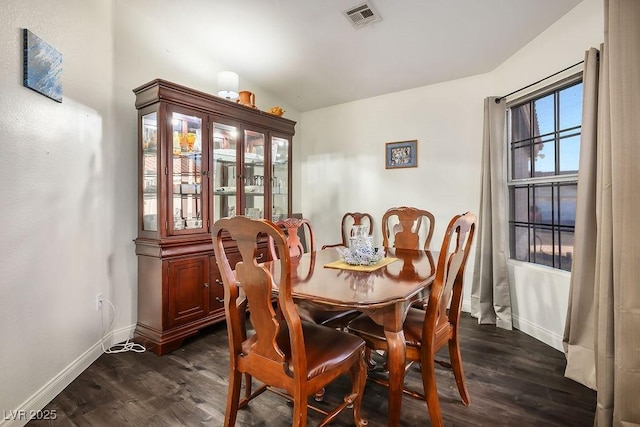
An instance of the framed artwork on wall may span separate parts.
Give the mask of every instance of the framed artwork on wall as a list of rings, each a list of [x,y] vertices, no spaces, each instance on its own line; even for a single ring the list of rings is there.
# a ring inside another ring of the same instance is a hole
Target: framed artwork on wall
[[[386,143],[386,169],[401,168],[417,167],[417,140],[407,140],[409,141],[392,142]]]
[[[54,48],[42,40],[28,29],[23,29],[24,43],[24,57],[23,82],[24,86],[42,94],[58,102],[62,102],[62,84],[61,80],[62,70],[62,54]]]

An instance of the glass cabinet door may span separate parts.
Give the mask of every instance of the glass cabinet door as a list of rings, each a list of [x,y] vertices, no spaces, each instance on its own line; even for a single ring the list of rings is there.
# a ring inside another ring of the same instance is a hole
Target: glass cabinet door
[[[238,131],[236,126],[214,122],[212,127],[213,129],[213,178],[212,182],[213,188],[213,207],[214,211],[213,218],[214,223],[219,218],[235,216],[244,212],[238,212],[237,205],[237,181],[238,175],[237,166],[238,144]]]
[[[142,149],[141,163],[142,179],[142,224],[142,231],[158,232],[158,143],[157,120],[157,111],[141,116],[142,121],[141,126],[142,133],[141,137]]]
[[[289,140],[284,138],[274,136],[271,140],[271,162],[272,166],[271,181],[272,219],[275,221],[286,218],[289,211],[289,196],[288,192],[289,184]]]
[[[169,212],[173,218],[168,218],[170,234],[181,234],[206,231],[207,224],[203,224],[203,218],[206,218],[207,208],[203,196],[204,192],[203,185],[203,163],[203,146],[203,120],[201,116],[175,111],[170,112],[172,143],[172,158],[169,175],[171,180],[172,197],[169,198]]]
[[[273,136],[266,130],[244,128],[243,123],[222,123],[218,117],[211,117],[213,169],[212,181],[213,189],[213,222],[220,218],[242,215],[255,219],[264,218],[278,220],[286,218],[290,210],[288,189],[289,185],[289,153],[290,139]],[[276,162],[270,167],[271,161]]]
[[[245,216],[255,219],[261,218],[265,218],[265,196],[264,192],[265,186],[265,134],[263,133],[251,130],[244,130],[243,170],[244,202]]]

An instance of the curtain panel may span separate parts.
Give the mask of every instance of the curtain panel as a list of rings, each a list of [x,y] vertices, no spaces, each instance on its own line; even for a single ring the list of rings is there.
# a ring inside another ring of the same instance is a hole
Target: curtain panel
[[[495,324],[499,327],[512,330],[511,300],[507,266],[508,245],[506,232],[507,226],[506,193],[506,151],[505,128],[506,103],[502,101],[496,104],[496,97],[489,97],[484,100],[484,123],[481,188],[481,203],[479,211],[475,263],[471,294],[471,315],[477,318],[479,324]]]
[[[571,281],[570,300],[564,339],[567,356],[566,376],[597,389],[596,426],[640,426],[640,273],[640,199],[637,194],[640,170],[640,0],[605,0],[605,41],[600,50],[600,62],[597,67],[595,49],[588,51],[584,79],[583,134],[578,195],[576,217],[576,249]]]
[[[574,256],[570,282],[570,294],[563,341],[567,362],[565,376],[594,389],[596,381],[595,377],[594,318],[594,295],[596,271],[596,247],[597,241],[596,204],[602,206],[602,200],[596,201],[596,178],[597,172],[596,159],[602,159],[602,155],[597,155],[598,128],[603,129],[598,124],[598,103],[600,68],[599,51],[592,47],[585,55],[583,78],[583,108],[576,208]]]

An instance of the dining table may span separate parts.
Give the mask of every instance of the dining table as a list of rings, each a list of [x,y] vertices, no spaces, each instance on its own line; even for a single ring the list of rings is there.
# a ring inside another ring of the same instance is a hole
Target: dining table
[[[355,309],[365,314],[378,324],[382,326],[388,343],[387,362],[389,387],[388,392],[388,426],[399,426],[403,394],[406,343],[403,331],[403,324],[410,306],[416,302],[427,298],[435,275],[437,252],[431,251],[386,248],[384,258],[374,265],[350,265],[341,260],[339,253],[334,247],[304,254],[291,260],[292,270],[292,294],[294,299],[327,310]],[[279,263],[274,263],[274,277],[278,277]],[[274,291],[278,292],[276,283]]]

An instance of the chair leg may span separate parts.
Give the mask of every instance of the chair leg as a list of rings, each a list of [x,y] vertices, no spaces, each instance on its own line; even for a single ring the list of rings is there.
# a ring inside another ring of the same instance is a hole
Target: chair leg
[[[376,368],[376,364],[371,355],[371,350],[368,346],[365,349],[365,357],[366,365],[369,371],[372,371]]]
[[[368,426],[368,421],[362,418],[361,409],[362,400],[367,377],[367,370],[363,352],[361,352],[356,363],[352,364],[349,370],[349,374],[352,386],[349,394],[344,397],[344,401],[331,412],[326,414],[325,418],[318,425],[318,427],[324,427],[331,424],[345,408],[352,408],[356,427],[364,427]]]
[[[466,386],[463,369],[461,356],[458,337],[456,333],[449,341],[449,352],[452,369],[458,390],[462,400],[465,405],[470,405],[470,398]]]
[[[427,354],[421,362],[421,372],[424,392],[431,422],[432,427],[442,427],[443,425],[436,383],[434,354]]]
[[[367,378],[367,366],[364,357],[360,357],[358,364],[356,364],[351,368],[350,373],[352,384],[352,393],[358,393],[353,403],[354,420],[356,427],[363,427],[368,425],[368,421],[362,418],[361,409],[361,405],[365,386]]]
[[[224,427],[231,427],[235,426],[239,404],[240,391],[242,380],[242,375],[238,372],[234,371],[230,373],[229,386],[227,400]]]
[[[307,396],[300,392],[300,390],[295,390],[293,397],[292,427],[306,427],[307,423],[307,412],[308,408],[307,403]]]
[[[252,387],[252,377],[248,373],[244,373],[245,388],[245,392],[244,397],[240,402],[239,404],[239,408],[242,408],[248,404],[251,399]]]

